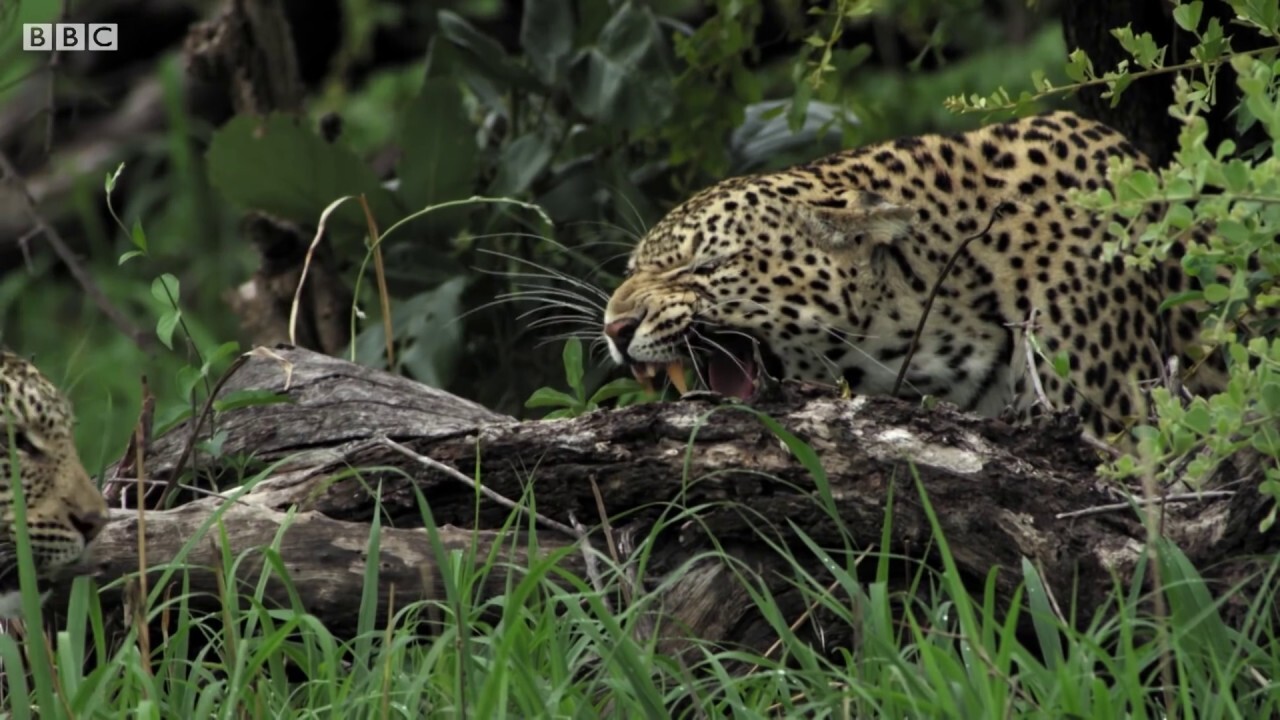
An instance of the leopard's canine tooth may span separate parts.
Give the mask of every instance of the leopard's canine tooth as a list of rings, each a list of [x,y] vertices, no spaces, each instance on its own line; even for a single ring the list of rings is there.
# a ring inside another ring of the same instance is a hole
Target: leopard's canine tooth
[[[671,383],[677,390],[681,396],[688,394],[688,387],[685,378],[683,361],[677,360],[667,364],[665,369],[668,378]]]

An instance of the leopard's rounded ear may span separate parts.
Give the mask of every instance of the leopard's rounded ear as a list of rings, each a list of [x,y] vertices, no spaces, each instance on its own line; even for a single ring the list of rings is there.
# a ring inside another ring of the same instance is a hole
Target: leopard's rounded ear
[[[808,206],[816,225],[814,239],[819,246],[829,251],[858,250],[869,252],[878,246],[892,243],[905,235],[915,214],[912,208],[891,202],[875,192],[856,192],[835,201],[812,204]]]

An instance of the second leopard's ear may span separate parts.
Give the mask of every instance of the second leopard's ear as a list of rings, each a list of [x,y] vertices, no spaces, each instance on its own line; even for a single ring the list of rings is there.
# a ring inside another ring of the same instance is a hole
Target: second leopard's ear
[[[851,252],[855,254],[871,253],[879,246],[891,244],[906,235],[915,212],[911,208],[893,203],[874,192],[858,192],[818,204],[810,204],[807,209],[816,227],[813,228],[815,244],[829,252]]]

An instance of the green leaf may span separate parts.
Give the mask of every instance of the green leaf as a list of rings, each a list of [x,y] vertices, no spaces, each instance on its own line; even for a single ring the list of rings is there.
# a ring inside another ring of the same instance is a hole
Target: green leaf
[[[178,369],[176,374],[180,397],[190,397],[196,387],[204,377],[198,369],[190,365],[186,365]]]
[[[575,392],[580,401],[585,401],[583,354],[581,341],[575,337],[569,339],[566,343],[562,355],[567,383]]]
[[[631,378],[617,378],[596,390],[589,400],[591,404],[599,404],[615,398],[619,398],[632,393],[641,393],[644,389],[640,383]]]
[[[1273,380],[1263,385],[1260,390],[1260,397],[1262,405],[1268,413],[1274,416],[1280,416],[1280,380]]]
[[[1067,378],[1070,373],[1070,355],[1065,351],[1061,351],[1053,356],[1052,361],[1055,374],[1062,378]]]
[[[552,140],[543,132],[535,131],[516,139],[504,148],[498,162],[497,173],[487,194],[491,196],[504,197],[517,196],[525,192],[550,163],[553,157],[554,149]]]
[[[452,379],[463,341],[463,324],[456,319],[462,314],[462,294],[468,283],[467,277],[456,277],[430,290],[418,294],[400,303],[393,318],[393,327],[403,328],[402,339],[408,343],[399,356],[399,362],[421,383],[440,388],[446,387]]]
[[[531,408],[542,407],[561,407],[570,408],[575,407],[578,403],[577,399],[561,391],[546,386],[535,391],[525,403],[525,407]]]
[[[561,78],[567,66],[567,59],[573,48],[575,25],[573,13],[569,0],[525,0],[523,7],[520,31],[520,46],[544,82],[552,86]]]
[[[156,332],[159,339],[168,349],[173,350],[172,337],[177,326],[181,318],[181,314],[180,310],[174,309],[161,315],[157,323]]]
[[[440,34],[468,56],[472,65],[493,80],[497,80],[508,86],[525,90],[532,88],[541,90],[543,86],[540,80],[510,57],[501,44],[478,30],[459,15],[446,9],[437,13]]]
[[[239,343],[235,341],[229,341],[219,345],[217,348],[205,354],[204,364],[201,369],[202,375],[207,376],[211,371],[214,366],[238,352],[240,348]]]
[[[1230,297],[1230,291],[1228,287],[1219,283],[1214,283],[1205,287],[1203,294],[1206,301],[1212,304],[1218,304],[1225,303]]]
[[[1224,189],[1230,193],[1243,193],[1248,190],[1250,183],[1250,167],[1243,161],[1236,157],[1222,167],[1225,186]]]
[[[133,250],[123,253],[118,260],[118,266],[121,266],[130,260],[136,257],[145,256],[145,253],[139,250]]]
[[[180,297],[180,282],[173,274],[165,273],[155,279],[152,284],[151,291],[152,296],[165,308],[177,307]]]
[[[608,22],[594,45],[579,52],[571,67],[569,89],[571,99],[579,110],[590,118],[631,130],[651,127],[665,120],[673,107],[675,78],[664,56],[663,37],[651,12],[627,2]]]
[[[1082,50],[1078,49],[1071,52],[1068,57],[1068,64],[1064,67],[1064,72],[1070,80],[1077,83],[1085,81],[1094,77],[1094,70],[1090,57]]]
[[[1195,32],[1199,25],[1203,8],[1203,3],[1199,0],[1180,5],[1174,8],[1172,13],[1176,23],[1184,30],[1188,32]]]
[[[1186,412],[1183,417],[1183,423],[1189,428],[1199,435],[1206,436],[1210,434],[1212,423],[1212,419],[1208,407],[1202,402],[1195,402]]]
[[[398,168],[401,197],[409,208],[416,210],[443,202],[465,198],[474,194],[474,181],[477,171],[478,149],[474,141],[475,130],[464,109],[462,92],[454,80],[447,78],[433,78],[425,80],[417,96],[404,110],[400,123],[400,142],[403,152]],[[442,223],[457,219],[458,213],[447,212],[427,215],[428,222]]]
[[[207,156],[211,183],[229,200],[246,208],[263,211],[307,225],[314,225],[325,208],[339,197],[365,193],[376,219],[384,226],[405,213],[393,195],[381,187],[378,179],[366,165],[343,145],[327,142],[292,116],[276,113],[263,120],[255,116],[243,115],[232,119],[214,134]],[[329,227],[363,235],[367,225],[358,203],[349,202],[340,207],[330,216]]]
[[[147,238],[139,219],[135,219],[131,232],[131,240],[135,247],[144,253],[148,250]]]
[[[1203,299],[1203,293],[1197,290],[1176,293],[1166,298],[1159,307],[1161,311],[1189,302],[1197,302]]]
[[[126,164],[122,162],[117,167],[114,172],[106,174],[104,185],[105,193],[109,195],[113,192],[120,176]]]

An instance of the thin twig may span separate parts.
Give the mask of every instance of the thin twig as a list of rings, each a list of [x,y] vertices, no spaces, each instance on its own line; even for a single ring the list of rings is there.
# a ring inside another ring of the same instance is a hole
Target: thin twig
[[[30,221],[45,237],[55,252],[82,288],[108,319],[140,349],[146,351],[151,349],[152,339],[129,321],[110,301],[79,262],[72,250],[57,231],[39,212],[25,181],[5,154],[0,151],[0,175],[14,185],[22,197],[24,209]]]
[[[1053,413],[1054,407],[1044,390],[1036,365],[1033,338],[1036,315],[1039,309],[1032,307],[1023,329],[1023,341],[1027,372],[1031,379],[1037,402],[1043,405],[1047,412]]]
[[[1084,443],[1092,448],[1104,453],[1115,459],[1122,457],[1126,453],[1111,445],[1087,431],[1081,431],[1081,439]]]
[[[1175,355],[1168,358],[1164,369],[1166,374],[1165,383],[1172,397],[1181,399],[1185,389],[1182,382],[1179,357]]]
[[[1128,502],[1101,505],[1083,509],[1056,514],[1054,519],[1066,519],[1083,517],[1102,514],[1130,509],[1136,506],[1141,506],[1161,505],[1178,502],[1190,502],[1231,497],[1235,495],[1236,491],[1217,490],[1176,494],[1152,498],[1133,498]]]
[[[376,441],[397,452],[427,467],[437,470],[477,491],[502,506],[522,514],[545,526],[578,540],[584,536],[574,528],[542,515],[503,496],[490,488],[476,484],[474,480],[450,466],[418,453],[406,446],[390,439],[384,435],[378,435]]]
[[[588,537],[588,530],[570,511],[569,516],[570,523],[580,542],[580,551],[584,560],[584,565],[588,579],[592,586],[600,596],[601,600],[605,607],[610,613],[614,612],[612,605],[605,591],[605,582],[599,566],[600,555],[594,549]]]
[[[164,510],[169,498],[174,490],[180,485],[178,479],[181,475],[188,460],[192,457],[196,443],[206,417],[210,416],[215,399],[224,385],[249,359],[249,354],[245,353],[236,358],[218,380],[208,395],[202,409],[195,416],[191,433],[181,453],[168,476],[157,507]]]
[[[934,301],[943,283],[956,264],[960,255],[972,241],[987,235],[994,224],[999,218],[1005,203],[1000,203],[993,210],[986,226],[982,231],[963,240],[949,258],[933,287],[927,299],[919,321],[901,365],[891,393],[892,396],[897,396],[905,379],[911,361],[916,351]]]

